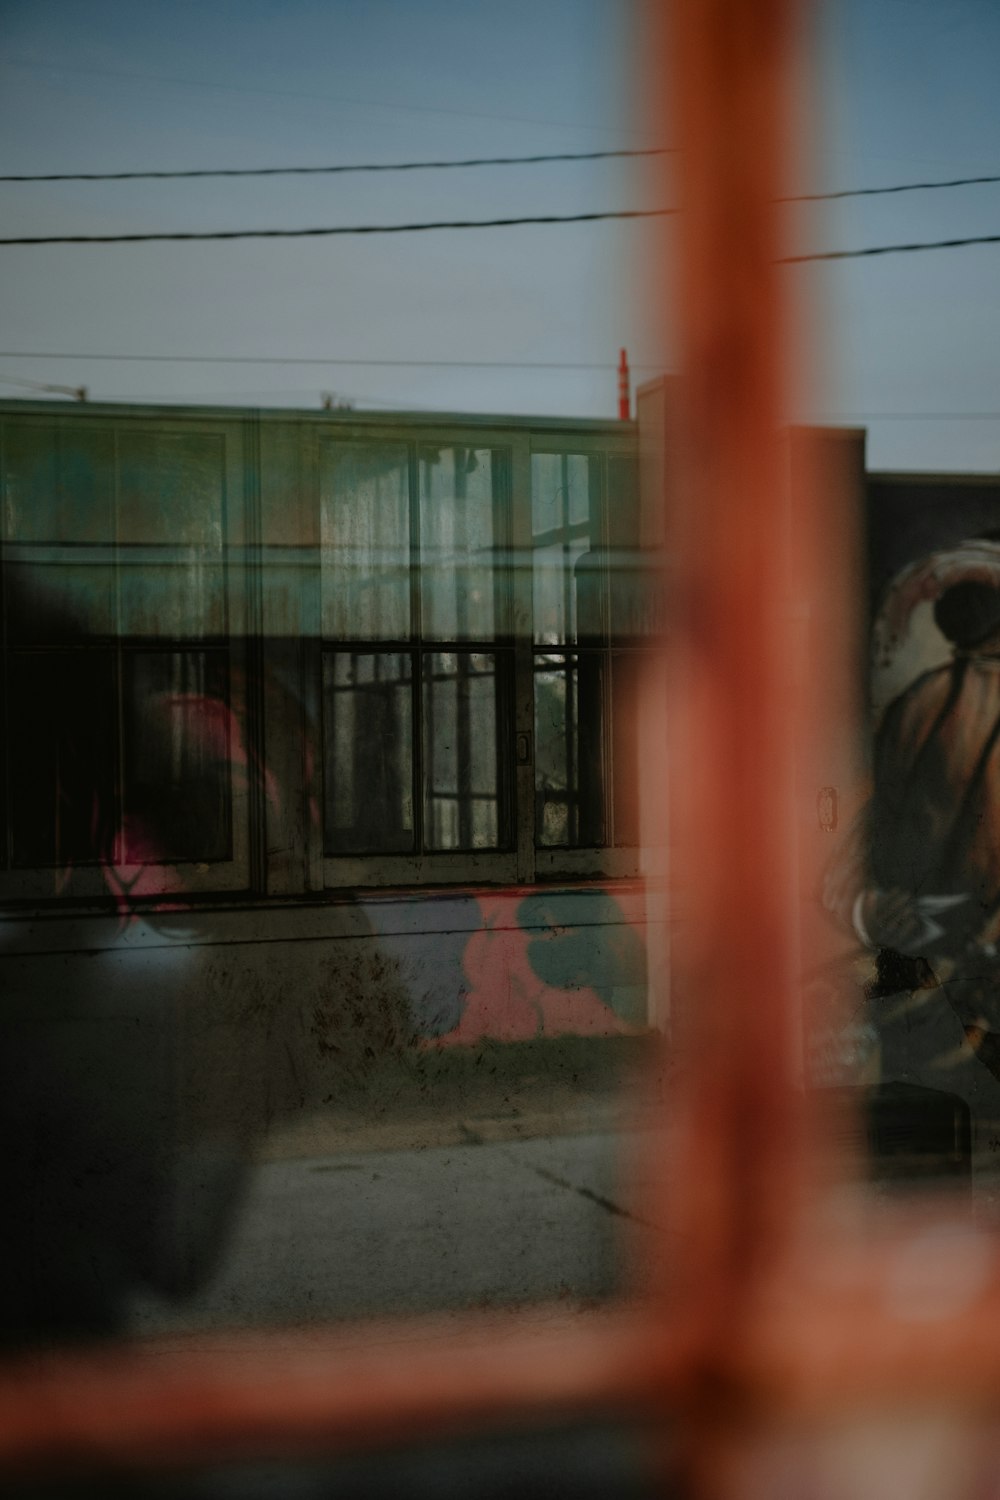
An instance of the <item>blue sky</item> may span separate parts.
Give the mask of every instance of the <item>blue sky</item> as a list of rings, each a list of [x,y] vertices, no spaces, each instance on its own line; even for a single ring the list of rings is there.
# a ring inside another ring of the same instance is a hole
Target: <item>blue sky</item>
[[[634,0],[130,0],[0,0],[0,159],[6,172],[312,164],[615,148],[650,143],[635,115]],[[638,367],[671,356],[655,340],[641,268],[649,226],[617,223],[322,241],[2,249],[0,350],[346,358],[350,359],[547,361],[607,365],[601,370],[104,363],[0,357],[2,376],[89,386],[94,398],[318,406],[322,391],[383,407],[611,416],[615,412],[614,361],[623,342]],[[1000,246],[790,270],[816,307],[818,381],[803,416],[870,422],[869,458],[876,467],[1000,468],[1000,419],[942,420],[943,413],[1000,412]],[[841,0],[821,8],[808,188],[830,189],[1000,170],[1000,8],[991,0]],[[362,177],[149,183],[2,185],[4,233],[85,233],[346,223],[615,208],[651,204],[659,191],[640,165],[611,162]],[[799,248],[838,247],[1000,232],[1000,185],[790,210],[790,232]]]

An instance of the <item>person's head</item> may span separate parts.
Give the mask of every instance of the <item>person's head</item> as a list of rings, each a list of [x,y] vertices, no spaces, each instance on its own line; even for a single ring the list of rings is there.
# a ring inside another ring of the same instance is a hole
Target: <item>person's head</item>
[[[960,650],[967,650],[983,643],[1000,629],[1000,588],[981,581],[966,580],[954,584],[943,592],[934,604],[934,620],[942,634]]]

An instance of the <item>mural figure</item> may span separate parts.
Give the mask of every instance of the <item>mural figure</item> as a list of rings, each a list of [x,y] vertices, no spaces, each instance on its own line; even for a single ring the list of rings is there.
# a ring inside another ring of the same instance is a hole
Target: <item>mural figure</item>
[[[871,999],[906,994],[923,1005],[940,988],[978,1059],[1000,1080],[1000,545],[975,540],[916,563],[897,579],[876,625],[876,666],[887,664],[922,620],[925,634],[932,618],[944,660],[924,672],[887,704],[875,733],[872,795],[848,845],[827,878],[826,901],[877,956]]]

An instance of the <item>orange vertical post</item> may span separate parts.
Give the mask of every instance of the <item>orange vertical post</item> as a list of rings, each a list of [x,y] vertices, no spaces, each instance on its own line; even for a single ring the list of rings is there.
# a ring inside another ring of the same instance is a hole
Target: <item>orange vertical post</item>
[[[782,278],[779,198],[787,192],[795,0],[674,0],[653,53],[671,62],[659,135],[676,147],[669,164],[676,198],[674,274],[660,313],[679,352],[678,404],[667,525],[671,575],[671,865],[684,913],[675,948],[674,979],[684,1079],[669,1211],[680,1234],[671,1276],[674,1328],[693,1361],[684,1423],[689,1479],[696,1493],[718,1493],[725,1445],[719,1394],[739,1389],[758,1287],[766,1268],[784,1253],[803,1183],[802,1106],[793,1026],[797,964],[794,899],[798,871],[792,786],[796,744],[802,733],[792,680],[792,550],[784,435],[790,333]]]

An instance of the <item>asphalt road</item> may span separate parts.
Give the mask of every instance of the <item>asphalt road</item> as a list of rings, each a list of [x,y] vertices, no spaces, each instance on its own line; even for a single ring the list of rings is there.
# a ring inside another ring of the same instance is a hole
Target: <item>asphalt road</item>
[[[445,1309],[515,1305],[558,1297],[583,1306],[631,1284],[636,1257],[663,1246],[666,1236],[647,1221],[648,1206],[629,1141],[641,1138],[595,1133],[332,1155],[264,1163],[256,1169],[224,1259],[213,1280],[197,1296],[175,1306],[144,1300],[134,1306],[134,1328],[138,1334],[309,1323],[322,1320]]]

